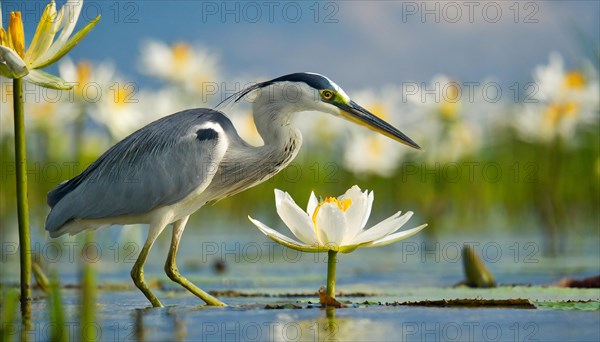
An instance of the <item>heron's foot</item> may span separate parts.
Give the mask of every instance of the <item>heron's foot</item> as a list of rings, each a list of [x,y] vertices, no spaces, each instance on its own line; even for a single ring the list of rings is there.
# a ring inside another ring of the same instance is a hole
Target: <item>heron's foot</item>
[[[141,290],[146,297],[151,303],[153,307],[164,307],[162,303],[158,299],[150,290],[147,284],[144,280],[143,271],[136,263],[131,271],[131,276],[136,287]]]
[[[211,295],[196,286],[186,278],[182,276],[176,266],[169,266],[168,263],[165,267],[165,271],[171,280],[178,283],[195,295],[204,301],[207,305],[214,306],[220,306],[225,307],[227,305]]]

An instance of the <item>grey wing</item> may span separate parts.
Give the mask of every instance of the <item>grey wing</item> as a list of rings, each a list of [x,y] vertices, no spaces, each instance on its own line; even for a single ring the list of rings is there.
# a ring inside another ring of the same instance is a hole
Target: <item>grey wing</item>
[[[70,221],[80,219],[93,219],[142,214],[156,208],[174,203],[209,184],[228,146],[228,140],[223,130],[231,124],[223,114],[207,109],[196,109],[177,113],[154,122],[134,133],[111,148],[81,174],[71,180],[60,185],[48,194],[48,203],[52,208],[46,222],[46,231],[55,231]]]

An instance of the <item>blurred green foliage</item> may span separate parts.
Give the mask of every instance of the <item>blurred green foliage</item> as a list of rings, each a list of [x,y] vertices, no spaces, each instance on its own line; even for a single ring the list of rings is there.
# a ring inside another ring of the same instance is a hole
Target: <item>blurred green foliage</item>
[[[538,88],[537,96],[514,101],[468,101],[461,93],[460,82],[444,77],[435,78],[425,89],[441,88],[441,99],[416,96],[417,101],[404,101],[405,94],[397,87],[349,92],[358,102],[401,129],[424,147],[423,151],[413,151],[384,137],[325,114],[300,114],[293,120],[304,136],[303,148],[294,162],[272,179],[235,196],[208,205],[191,218],[192,225],[206,221],[250,225],[245,219],[248,214],[275,217],[273,188],[289,191],[293,198],[307,199],[311,190],[319,196],[339,195],[354,184],[374,191],[377,205],[373,209],[373,220],[379,220],[394,211],[415,211],[416,223],[429,223],[425,232],[432,240],[441,233],[474,232],[487,234],[528,232],[541,235],[546,242],[545,251],[554,254],[563,251],[569,234],[597,234],[598,210],[600,203],[600,150],[598,77],[594,67],[566,71],[559,56],[552,55],[548,64],[533,70],[533,82]],[[60,67],[62,77],[78,83],[73,93],[56,101],[29,101],[26,111],[28,119],[28,176],[32,231],[39,236],[45,237],[43,227],[47,213],[46,194],[61,182],[74,177],[113,144],[144,124],[172,112],[197,105],[197,83],[193,89],[181,83],[190,81],[215,82],[217,75],[198,66],[176,65],[178,71],[189,69],[181,78],[170,78],[168,71],[158,76],[166,85],[160,90],[134,89],[110,67],[83,62],[75,64],[67,60]],[[3,103],[0,143],[0,234],[16,229],[14,145],[7,103]],[[225,110],[244,139],[259,139],[253,124],[250,109],[238,105]],[[158,42],[153,47],[175,55],[185,48],[190,61],[202,53],[182,43],[172,47]],[[85,97],[83,90],[92,86],[104,95],[95,102]],[[214,107],[218,100],[205,105]],[[8,93],[10,89],[3,86],[2,91]]]

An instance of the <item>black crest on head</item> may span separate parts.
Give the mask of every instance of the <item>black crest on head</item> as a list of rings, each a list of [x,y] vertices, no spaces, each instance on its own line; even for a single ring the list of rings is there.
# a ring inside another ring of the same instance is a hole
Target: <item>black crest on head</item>
[[[323,76],[315,73],[300,72],[286,75],[267,81],[252,85],[230,96],[220,103],[217,107],[228,104],[232,101],[237,102],[243,97],[253,91],[280,82],[302,82],[315,89],[319,90],[328,89],[332,89],[334,88],[330,80]]]
[[[301,82],[305,83],[311,87],[319,90],[328,89],[332,89],[333,86],[329,80],[325,77],[321,75],[312,73],[306,73],[302,72],[300,73],[295,73],[282,76],[272,80],[268,81],[262,83],[262,87],[270,85],[279,82]]]

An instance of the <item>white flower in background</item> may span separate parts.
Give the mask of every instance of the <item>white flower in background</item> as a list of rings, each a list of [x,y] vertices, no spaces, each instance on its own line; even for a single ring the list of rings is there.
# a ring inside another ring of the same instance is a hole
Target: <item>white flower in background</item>
[[[290,238],[267,226],[259,221],[249,218],[265,235],[284,246],[294,249],[307,252],[318,252],[333,251],[345,253],[351,252],[358,248],[366,248],[384,246],[407,238],[415,234],[427,226],[426,224],[411,229],[396,233],[410,218],[413,213],[409,211],[402,216],[400,211],[385,220],[368,229],[364,229],[371,211],[372,204],[374,197],[372,192],[362,192],[358,186],[354,186],[340,197],[328,197],[320,203],[312,192],[305,213],[286,192],[275,190],[277,212],[282,220],[299,241]]]
[[[68,127],[64,124],[71,122],[77,111],[71,104],[66,101],[68,97],[67,93],[63,91],[54,89],[48,89],[42,90],[39,86],[32,84],[26,84],[24,87],[25,91],[39,96],[37,101],[28,101],[24,103],[24,107],[27,114],[24,118],[27,126],[29,128],[26,132],[28,140],[33,147],[39,141],[44,144],[43,139],[47,138],[52,139],[53,147],[57,148],[54,152],[58,154],[64,150],[59,148],[56,144],[63,143],[58,141],[61,139],[65,140],[64,144],[68,144],[65,139]],[[4,78],[0,80],[0,91],[4,94],[3,101],[0,101],[0,138],[8,138],[13,139],[14,134],[13,98],[11,95],[13,92],[13,82]],[[43,101],[41,93],[45,99],[51,99],[48,101]],[[44,137],[40,136],[42,132]],[[47,146],[43,146],[45,150]]]
[[[136,130],[148,123],[152,121],[153,115],[156,111],[144,112],[141,105],[142,97],[137,84],[124,81],[120,81],[107,92],[96,105],[90,108],[90,116],[96,121],[104,125],[109,131],[113,140],[117,141],[122,139]]]
[[[445,76],[436,76],[426,88],[427,90],[420,88],[417,94],[407,97],[407,99],[417,106],[417,109],[420,113],[419,124],[414,135],[421,143],[425,150],[424,157],[429,163],[458,161],[464,156],[475,153],[481,146],[481,118],[485,114],[481,105],[475,102],[470,103],[466,91],[461,84]]]
[[[58,89],[70,89],[70,86],[63,79],[39,70],[53,64],[66,54],[86,36],[99,20],[98,16],[73,35],[73,32],[78,20],[83,4],[83,0],[68,0],[58,12],[54,0],[45,7],[32,40],[27,50],[25,50],[25,37],[21,15],[18,11],[10,13],[8,29],[4,30],[2,23],[2,14],[0,5],[0,75],[9,78],[22,78],[26,81],[44,87]],[[56,33],[61,32],[55,40]]]
[[[88,61],[84,60],[75,63],[69,58],[65,58],[58,63],[58,68],[60,76],[71,81],[73,85],[72,93],[73,100],[91,104],[98,102],[102,96],[104,96],[111,86],[118,82],[115,67],[111,62],[103,62],[98,64],[94,64]]]
[[[149,40],[142,46],[141,57],[141,71],[147,75],[154,76],[173,83],[182,87],[186,91],[195,94],[203,94],[217,86],[217,91],[220,91],[218,58],[207,49],[197,46],[193,47],[184,42],[176,42],[170,46],[165,43],[154,40]]]
[[[81,61],[76,64],[67,59],[58,64],[60,75],[73,81],[75,85],[73,91],[74,105],[79,106],[80,114],[88,117],[106,129],[110,135],[112,140],[117,140],[132,132],[138,125],[139,113],[131,109],[131,105],[137,101],[135,84],[129,84],[117,75],[115,67],[110,63],[93,64],[87,61]]]
[[[388,177],[392,175],[405,155],[413,151],[399,147],[397,142],[385,136],[360,127],[350,126],[350,138],[344,143],[344,164],[345,168],[360,175],[374,174],[379,176]],[[395,87],[387,87],[379,95],[370,90],[359,92],[355,95],[356,101],[361,104],[373,114],[399,128],[404,131],[411,132],[410,125],[407,126],[406,120],[401,120],[400,90]]]
[[[523,105],[514,121],[515,127],[522,138],[528,141],[537,141],[548,142],[558,137],[562,138],[567,142],[572,142],[578,128],[586,125],[590,126],[598,124],[600,104],[600,89],[596,71],[591,66],[585,70],[577,70],[565,71],[562,57],[555,53],[550,55],[549,65],[537,66],[534,72],[534,80],[538,88],[532,99],[538,103],[527,103]]]
[[[160,117],[173,113],[169,110],[172,103],[169,95],[165,96],[160,92],[141,91],[137,83],[129,81],[118,75],[113,64],[109,63],[92,64],[86,61],[81,61],[76,64],[67,59],[59,63],[59,71],[61,76],[73,81],[75,85],[72,91],[75,105],[79,107],[80,114],[88,117],[106,129],[110,136],[111,140],[116,141],[121,139],[148,123]]]
[[[25,117],[26,124],[28,128],[26,134],[28,141],[28,148],[38,151],[44,154],[44,158],[51,160],[60,160],[64,157],[65,153],[71,149],[72,141],[70,138],[72,134],[70,123],[72,123],[77,114],[77,108],[71,103],[62,99],[67,97],[66,93],[62,90],[48,90],[42,93],[49,94],[50,91],[56,92],[57,96],[52,95],[52,97],[61,98],[61,101],[29,101],[25,103],[25,110],[27,114]],[[38,94],[43,91],[38,90]],[[30,85],[27,88],[34,86]]]

